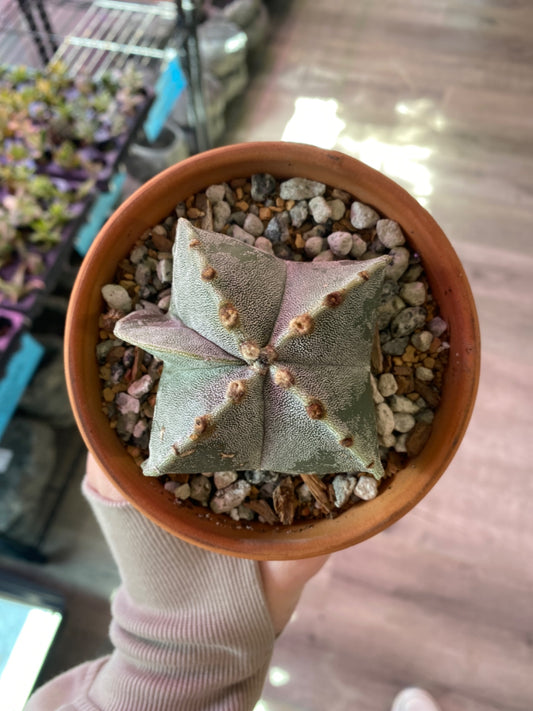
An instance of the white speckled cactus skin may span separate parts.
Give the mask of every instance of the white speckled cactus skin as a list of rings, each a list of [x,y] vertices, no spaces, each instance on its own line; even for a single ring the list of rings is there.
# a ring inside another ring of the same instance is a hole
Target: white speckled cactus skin
[[[149,457],[142,469],[150,476],[173,473],[260,469],[288,473],[368,472],[379,478],[384,474],[379,457],[374,408],[370,385],[370,358],[376,310],[388,256],[361,262],[286,262],[228,236],[196,229],[187,220],[179,219],[175,243],[171,305],[167,315],[135,311],[117,322],[114,334],[164,360],[152,427]]]

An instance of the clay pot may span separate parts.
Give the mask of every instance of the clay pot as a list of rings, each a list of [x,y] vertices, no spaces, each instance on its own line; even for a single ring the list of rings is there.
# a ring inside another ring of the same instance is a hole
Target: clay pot
[[[465,432],[473,407],[479,378],[480,344],[477,316],[472,295],[463,267],[445,235],[427,212],[398,185],[361,162],[341,154],[304,145],[274,142],[241,144],[216,149],[194,156],[164,171],[137,190],[106,223],[85,258],[73,290],[66,324],[66,373],[71,402],[83,438],[104,471],[127,499],[145,515],[174,535],[205,548],[242,557],[261,559],[286,559],[307,557],[342,549],[377,534],[406,514],[429,492],[450,463]],[[266,171],[279,178],[301,176],[341,188],[400,223],[411,246],[420,253],[434,295],[450,328],[450,359],[431,437],[422,452],[401,472],[387,482],[377,498],[350,509],[335,519],[279,528],[255,523],[247,531],[227,517],[201,517],[195,510],[177,506],[173,495],[166,491],[157,480],[143,476],[115,434],[101,408],[101,395],[95,351],[98,335],[98,318],[102,308],[101,286],[113,280],[117,263],[129,253],[134,242],[148,228],[163,220],[180,201],[210,185]]]

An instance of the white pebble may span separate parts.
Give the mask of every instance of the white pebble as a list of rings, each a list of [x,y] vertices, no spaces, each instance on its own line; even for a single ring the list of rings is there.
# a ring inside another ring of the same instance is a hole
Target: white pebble
[[[424,330],[425,331],[418,332],[412,335],[411,340],[412,345],[416,348],[422,352],[426,352],[430,347],[433,340],[433,335],[430,331]]]
[[[424,304],[426,300],[426,290],[425,286],[422,282],[416,281],[415,282],[407,283],[403,285],[400,291],[400,295],[406,303],[412,306],[420,306]]]
[[[337,198],[328,202],[329,207],[331,211],[331,219],[335,221],[341,220],[344,216],[346,209],[346,207],[343,201]]]
[[[308,204],[309,209],[315,222],[319,224],[324,224],[331,216],[331,209],[328,204],[326,200],[322,196],[318,196],[311,199]]]
[[[308,199],[325,194],[326,185],[321,183],[304,178],[295,177],[281,183],[280,186],[280,197],[284,200],[293,200],[298,201],[304,199]]]
[[[392,433],[395,427],[394,414],[388,405],[384,402],[377,405],[376,410],[376,426],[378,434],[382,436],[385,436]]]
[[[190,487],[188,483],[185,483],[178,486],[174,490],[174,494],[177,499],[181,500],[185,500],[189,498],[191,493]]]
[[[403,413],[416,414],[420,409],[418,405],[414,402],[408,398],[402,395],[398,395],[394,394],[389,399],[388,403],[391,409],[395,413]]]
[[[395,451],[399,453],[403,453],[407,452],[406,442],[407,440],[407,433],[404,433],[399,435],[396,439],[396,441],[394,447]]]
[[[354,490],[357,481],[355,477],[341,474],[339,474],[334,477],[332,484],[335,498],[335,506],[340,509],[349,499]]]
[[[396,437],[395,435],[391,433],[392,434],[382,436],[378,436],[379,443],[384,447],[389,448],[394,447],[394,446],[396,442]]]
[[[211,500],[210,505],[211,510],[215,513],[228,513],[234,508],[238,507],[245,499],[249,494],[251,490],[251,485],[245,480],[241,479],[216,492]]]
[[[398,281],[407,269],[408,267],[410,255],[409,250],[402,246],[391,249],[389,256],[393,259],[385,268],[385,277],[397,281]]]
[[[101,292],[104,299],[109,307],[128,314],[132,308],[132,300],[125,288],[116,284],[107,284],[102,287]]]
[[[223,201],[225,197],[225,186],[221,184],[216,184],[208,187],[206,191],[206,195],[209,201],[213,204]]]
[[[313,258],[312,262],[330,261],[334,261],[334,256],[332,252],[328,249],[319,254]]]
[[[429,330],[434,336],[438,338],[446,331],[448,327],[447,323],[443,319],[439,317],[434,317],[431,321],[428,326]]]
[[[399,225],[396,221],[388,219],[382,219],[377,222],[376,227],[377,235],[382,244],[389,249],[395,247],[402,246],[405,242],[405,238]]]
[[[313,236],[306,240],[304,250],[307,256],[312,258],[317,256],[322,252],[324,248],[325,242],[323,238],[318,236]]]
[[[256,215],[249,213],[246,217],[243,226],[244,230],[255,237],[258,237],[262,235],[264,230],[264,226],[262,220]]]
[[[127,390],[128,394],[136,398],[140,398],[149,393],[153,385],[153,381],[151,376],[149,374],[145,374],[140,378],[132,382],[129,386]]]
[[[217,490],[223,489],[231,484],[237,480],[238,476],[236,471],[220,471],[214,473],[214,483]]]
[[[255,247],[267,253],[273,254],[273,249],[271,241],[265,237],[258,237],[255,241]]]
[[[367,244],[358,234],[352,234],[352,245],[351,249],[350,254],[353,258],[357,259],[363,256],[367,250]]]
[[[220,232],[224,227],[228,221],[230,217],[231,213],[231,208],[227,201],[221,201],[214,204],[212,209],[213,215],[213,228],[215,232]]]
[[[357,201],[352,203],[350,210],[350,219],[351,223],[355,229],[367,229],[375,226],[379,219],[379,214],[371,207],[363,203]]]
[[[354,492],[359,498],[367,501],[372,499],[376,497],[378,492],[378,483],[374,477],[362,475],[360,476],[356,486]]]
[[[383,397],[388,397],[396,393],[398,386],[395,378],[392,373],[385,373],[380,376],[378,383],[378,387],[379,391]]]
[[[347,256],[351,251],[353,244],[352,235],[347,232],[338,231],[330,234],[327,239],[328,244],[334,255],[340,257]]]
[[[431,382],[434,378],[434,374],[432,370],[424,366],[418,366],[415,371],[416,378],[421,381],[426,382]]]
[[[378,387],[377,380],[373,374],[371,374],[370,379],[372,394],[373,400],[376,405],[384,402],[384,398]]]
[[[251,246],[254,246],[256,239],[254,236],[239,226],[239,225],[235,224],[232,228],[231,236],[234,238]]]
[[[410,432],[412,430],[416,423],[413,415],[405,412],[395,412],[394,415],[394,428],[397,432],[404,433]]]

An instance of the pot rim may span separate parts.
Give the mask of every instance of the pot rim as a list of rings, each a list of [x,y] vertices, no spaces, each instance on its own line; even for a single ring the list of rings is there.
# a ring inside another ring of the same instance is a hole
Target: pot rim
[[[398,184],[362,162],[341,153],[303,144],[269,141],[229,145],[192,156],[158,174],[129,197],[106,222],[83,261],[71,295],[65,329],[65,365],[68,391],[76,420],[85,443],[111,481],[132,504],[155,523],[179,538],[211,550],[240,557],[259,559],[294,559],[329,553],[367,539],[391,525],[413,508],[434,486],[451,461],[465,433],[472,414],[479,381],[480,361],[480,336],[476,308],[466,274],[452,245],[429,213]],[[100,287],[109,281],[117,264],[130,250],[135,238],[164,218],[179,201],[213,184],[259,172],[272,173],[276,178],[307,177],[347,191],[361,201],[376,207],[380,213],[399,222],[409,243],[420,252],[428,280],[450,332],[450,356],[444,382],[441,403],[436,413],[432,435],[423,450],[396,476],[388,480],[377,498],[353,507],[334,519],[277,527],[258,524],[237,528],[237,523],[211,513],[206,517],[177,503],[158,481],[142,476],[101,410],[98,368],[94,354],[98,332],[97,322],[101,309]]]

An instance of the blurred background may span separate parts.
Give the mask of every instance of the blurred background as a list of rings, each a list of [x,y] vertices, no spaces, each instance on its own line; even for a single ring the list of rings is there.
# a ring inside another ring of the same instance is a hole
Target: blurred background
[[[99,530],[79,492],[85,453],[67,402],[61,353],[64,318],[72,281],[90,243],[113,208],[145,180],[176,161],[212,146],[255,140],[297,141],[346,152],[383,172],[406,188],[436,219],[461,257],[476,299],[482,333],[482,373],[475,412],[461,448],[441,481],[411,513],[377,537],[333,556],[308,587],[294,617],[278,642],[258,711],[386,711],[399,688],[417,683],[433,693],[445,711],[530,711],[533,707],[533,480],[528,453],[533,421],[532,275],[533,161],[533,5],[525,0],[384,0],[374,3],[367,0],[209,0],[201,2],[40,1],[0,0],[0,130],[2,134],[0,199],[0,589],[0,675],[5,669],[18,623],[10,601],[49,611],[62,625],[52,624],[29,683],[41,683],[73,665],[108,652],[109,601],[119,578]],[[31,111],[20,120],[23,91],[51,92],[59,72],[67,106],[80,94],[88,104],[73,136],[65,136],[63,120],[74,111],[65,106],[36,140],[32,126],[41,119],[39,93],[30,95]],[[31,249],[15,238],[14,214],[35,234]],[[66,213],[50,215],[47,205],[58,197]],[[71,87],[62,72],[71,77],[91,77]],[[51,178],[35,189],[37,174]],[[57,235],[52,244],[43,235]]]

